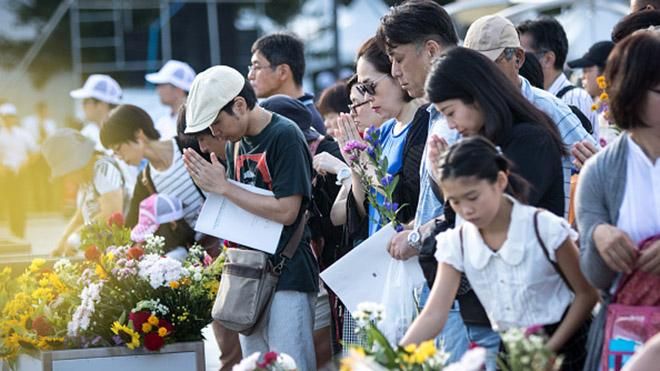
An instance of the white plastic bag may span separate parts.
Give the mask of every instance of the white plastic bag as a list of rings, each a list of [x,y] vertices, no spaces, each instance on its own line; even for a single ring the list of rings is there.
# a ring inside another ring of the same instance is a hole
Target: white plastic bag
[[[414,290],[414,283],[404,261],[391,259],[387,272],[385,284],[383,291],[381,303],[385,309],[384,319],[381,323],[379,327],[385,336],[393,346],[396,346],[403,337],[414,319],[416,312],[413,294]]]

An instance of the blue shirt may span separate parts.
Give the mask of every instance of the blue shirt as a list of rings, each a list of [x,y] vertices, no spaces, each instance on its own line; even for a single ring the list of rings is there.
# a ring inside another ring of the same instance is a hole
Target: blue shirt
[[[442,214],[444,210],[442,200],[438,200],[431,188],[431,184],[430,173],[427,164],[427,148],[425,148],[420,167],[420,190],[419,201],[415,219],[415,228],[419,227],[434,218]],[[432,103],[427,109],[429,113],[429,136],[433,134],[439,135],[447,141],[450,146],[458,140],[459,136],[457,131],[449,128],[445,116],[439,112]]]
[[[598,149],[598,144],[594,138],[583,128],[579,119],[563,101],[547,91],[534,87],[524,77],[520,76],[521,84],[521,94],[536,107],[548,115],[558,128],[563,143],[569,151],[577,143],[584,140],[588,140]],[[565,202],[565,216],[568,216],[570,193],[570,181],[573,158],[570,154],[562,158]]]
[[[383,124],[380,128],[380,139],[382,154],[388,160],[388,174],[395,175],[400,171],[403,164],[403,152],[406,142],[409,129],[411,125],[409,123],[399,134],[394,134],[394,128],[396,124],[396,119],[390,119]],[[369,236],[373,235],[380,227],[381,216],[370,204],[369,209]],[[382,205],[386,198],[380,193],[376,191],[376,198],[378,203]]]

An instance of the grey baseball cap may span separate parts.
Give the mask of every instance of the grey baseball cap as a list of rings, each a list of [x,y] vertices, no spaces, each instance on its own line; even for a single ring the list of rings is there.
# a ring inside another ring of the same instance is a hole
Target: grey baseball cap
[[[94,142],[77,131],[69,128],[63,128],[58,130],[43,143],[42,148],[42,152],[51,169],[51,178],[57,178],[83,168],[89,162],[93,155],[95,146]]]

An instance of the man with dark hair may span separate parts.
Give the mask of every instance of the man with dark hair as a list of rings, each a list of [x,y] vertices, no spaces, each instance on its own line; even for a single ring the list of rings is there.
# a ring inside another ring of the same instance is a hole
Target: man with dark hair
[[[304,92],[302,85],[305,71],[304,43],[296,35],[289,33],[274,33],[262,37],[256,40],[251,48],[252,56],[247,77],[258,98],[266,98],[278,94],[283,94],[300,101],[306,105],[312,115],[312,126],[319,133],[325,135],[326,131],[322,118],[314,104],[314,98],[312,94]]]
[[[633,13],[639,12],[645,10],[660,10],[660,0],[631,0],[630,8],[630,12]]]
[[[568,40],[563,27],[555,18],[543,17],[536,20],[529,20],[524,22],[517,27],[520,37],[521,44],[526,51],[531,52],[538,58],[544,72],[544,89],[561,99],[570,106],[575,106],[588,118],[592,128],[598,126],[597,114],[591,109],[593,102],[589,94],[583,89],[572,85],[563,72],[564,66],[568,52]]]
[[[377,34],[377,41],[386,51],[392,63],[392,75],[412,98],[420,98],[425,96],[424,85],[433,61],[449,49],[457,45],[458,38],[449,15],[440,5],[430,0],[414,0],[391,8],[388,14],[382,17]],[[434,195],[430,173],[426,159],[427,146],[420,165],[420,189],[419,200],[415,218],[404,230],[393,237],[388,246],[389,253],[394,259],[406,260],[417,255],[432,255],[432,252],[424,251],[422,241],[425,237],[421,227],[426,224],[434,224],[434,219],[443,215],[443,200]],[[466,330],[457,305],[454,305],[440,336],[444,341],[446,349],[451,355],[451,361],[458,360],[467,349],[468,341]],[[429,126],[429,135],[441,138],[450,143],[454,142],[458,137],[458,132],[449,128],[446,118],[431,105],[421,107],[430,113]],[[499,346],[499,337],[482,338],[479,334],[474,334],[474,340],[484,346],[490,345]],[[420,300],[420,305],[424,306],[428,297],[429,287],[425,285]]]
[[[614,43],[618,43],[625,38],[638,30],[660,25],[660,6],[657,9],[641,11],[627,15],[620,20],[614,27],[612,31],[611,38]]]
[[[311,250],[308,227],[303,225],[304,233],[291,259],[287,260],[281,255],[300,223],[304,222],[304,215],[311,198],[311,157],[303,134],[294,122],[280,115],[268,111],[257,105],[256,97],[251,86],[239,72],[227,66],[214,66],[199,74],[194,81],[188,98],[186,110],[186,135],[210,129],[212,135],[233,142],[228,146],[226,168],[220,162],[215,154],[211,153],[211,162],[205,161],[195,150],[185,149],[185,164],[197,185],[207,192],[218,194],[251,213],[284,225],[276,253],[268,257],[274,265],[283,264],[275,292],[261,322],[250,335],[239,335],[243,354],[264,353],[274,349],[289,354],[301,370],[314,370],[316,365],[313,338],[314,306],[318,289],[318,267]],[[272,191],[274,196],[255,194],[228,181],[230,179]],[[245,233],[255,233],[246,229]]]

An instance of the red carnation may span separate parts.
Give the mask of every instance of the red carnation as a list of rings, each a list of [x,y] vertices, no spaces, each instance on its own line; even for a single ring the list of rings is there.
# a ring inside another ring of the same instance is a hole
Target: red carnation
[[[107,225],[111,227],[112,226],[114,226],[123,227],[124,223],[124,218],[122,213],[120,212],[115,212],[110,215],[110,216],[107,221]]]
[[[92,261],[96,261],[100,258],[101,254],[97,247],[94,245],[89,245],[85,250],[84,255],[86,260]]]
[[[129,319],[132,323],[133,325],[133,329],[139,333],[142,333],[142,327],[143,323],[146,323],[151,314],[149,311],[141,311],[137,312],[131,312],[129,315]]]
[[[128,249],[127,254],[128,257],[134,260],[138,260],[144,255],[144,251],[142,247],[140,245],[136,244],[134,245]]]
[[[151,332],[145,335],[144,340],[144,344],[145,348],[151,351],[157,351],[161,349],[164,345],[165,341],[164,342],[164,338],[160,337],[157,332]]]
[[[260,362],[256,365],[261,368],[265,368],[273,364],[277,361],[278,355],[276,352],[270,351],[265,354],[263,358],[263,362]]]
[[[32,329],[36,332],[38,336],[49,336],[53,334],[54,330],[50,322],[43,316],[39,316],[34,319],[32,323]]]
[[[479,346],[476,342],[472,341],[469,344],[469,345],[468,349],[473,350],[471,349],[479,348]]]

